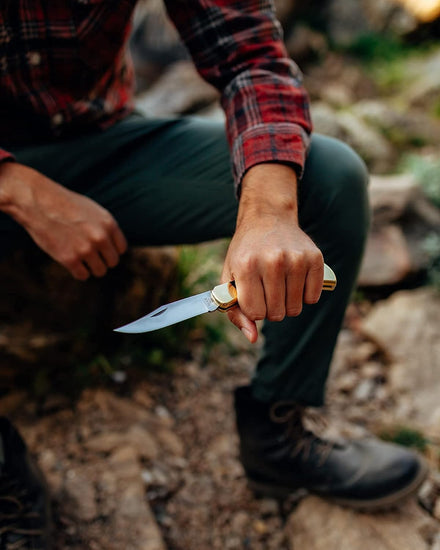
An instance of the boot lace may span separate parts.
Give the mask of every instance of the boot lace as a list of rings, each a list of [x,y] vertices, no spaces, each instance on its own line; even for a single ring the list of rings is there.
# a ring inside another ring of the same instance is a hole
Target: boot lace
[[[0,476],[0,550],[19,550],[25,548],[29,550],[45,550],[38,541],[39,537],[43,537],[43,530],[35,527],[41,517],[39,513],[32,510],[32,501],[28,492],[16,479],[4,476]]]
[[[270,417],[273,422],[279,424],[286,424],[285,438],[291,441],[292,445],[291,455],[294,457],[302,454],[304,460],[309,460],[313,449],[319,457],[317,466],[323,466],[327,460],[330,454],[338,443],[329,439],[325,439],[314,433],[316,431],[324,431],[327,427],[327,423],[322,414],[315,410],[298,405],[289,401],[282,401],[274,403],[270,409]]]

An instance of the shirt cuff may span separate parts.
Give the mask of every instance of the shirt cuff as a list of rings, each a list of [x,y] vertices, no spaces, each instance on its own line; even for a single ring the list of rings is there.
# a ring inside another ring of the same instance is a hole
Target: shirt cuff
[[[8,151],[1,149],[0,150],[0,163],[4,161],[13,160],[15,160],[15,158],[13,154],[8,152]]]
[[[294,165],[300,179],[302,176],[307,152],[310,142],[310,136],[300,125],[292,123],[280,123],[270,124],[262,123],[247,129],[234,141],[232,148],[233,174],[238,194],[243,176],[252,166],[267,162],[277,162]]]

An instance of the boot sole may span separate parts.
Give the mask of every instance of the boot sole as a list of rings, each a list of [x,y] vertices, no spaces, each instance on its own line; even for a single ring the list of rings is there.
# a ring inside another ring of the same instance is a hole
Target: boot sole
[[[421,460],[418,474],[409,485],[391,494],[375,499],[364,500],[360,499],[353,499],[334,497],[300,488],[294,489],[267,484],[248,479],[248,488],[253,491],[256,496],[269,497],[282,500],[288,497],[298,498],[298,500],[306,494],[314,494],[326,500],[342,506],[360,511],[381,511],[395,507],[416,493],[426,478],[429,470],[425,461]]]

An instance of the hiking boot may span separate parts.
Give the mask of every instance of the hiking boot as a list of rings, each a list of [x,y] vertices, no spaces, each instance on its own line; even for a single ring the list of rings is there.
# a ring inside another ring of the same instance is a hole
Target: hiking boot
[[[46,550],[50,549],[49,540],[49,501],[42,475],[30,458],[23,440],[15,429],[6,418],[0,418],[0,550]]]
[[[423,459],[410,450],[372,438],[361,440],[331,442],[319,437],[304,427],[303,416],[305,409],[294,403],[282,402],[269,404],[258,401],[252,396],[251,387],[238,387],[235,393],[235,406],[240,444],[240,457],[251,489],[258,494],[275,498],[282,498],[303,489],[346,506],[369,510],[391,507],[407,497],[415,493],[427,475],[427,467]]]

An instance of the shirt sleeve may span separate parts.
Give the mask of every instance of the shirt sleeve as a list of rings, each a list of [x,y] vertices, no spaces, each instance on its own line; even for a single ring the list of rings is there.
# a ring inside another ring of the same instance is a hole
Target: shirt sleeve
[[[0,149],[0,163],[4,161],[10,160],[14,160],[14,158],[13,154],[1,148]]]
[[[227,134],[232,154],[234,178],[238,187],[245,172],[254,165],[264,162],[281,162],[293,165],[301,177],[312,127],[310,118],[308,96],[302,84],[302,76],[298,67],[288,56],[284,46],[281,26],[276,18],[273,0],[166,0],[168,11],[189,50],[202,77],[221,91],[221,102],[226,115]]]

